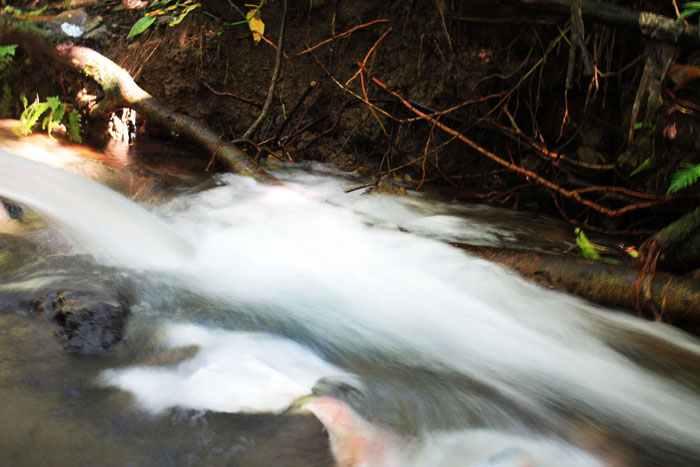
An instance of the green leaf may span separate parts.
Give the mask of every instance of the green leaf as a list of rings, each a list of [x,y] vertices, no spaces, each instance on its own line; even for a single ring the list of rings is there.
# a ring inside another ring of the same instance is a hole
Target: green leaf
[[[142,33],[146,31],[156,20],[156,16],[144,16],[135,23],[132,27],[130,31],[127,36],[127,40]]]
[[[32,128],[38,121],[42,114],[51,106],[46,102],[40,102],[38,95],[36,99],[29,107],[27,107],[23,112],[20,117],[22,129],[25,135],[29,134]]]
[[[48,4],[43,7],[39,9],[32,11],[26,13],[26,16],[37,16],[44,12],[48,7],[49,6]]]
[[[580,256],[586,259],[598,260],[602,260],[601,256],[596,249],[594,244],[588,239],[583,230],[578,227],[573,230],[577,236],[576,238],[576,242],[580,249]]]
[[[19,46],[16,44],[12,45],[4,45],[0,46],[0,56],[4,56],[9,55],[14,56],[16,49]]]
[[[76,109],[72,109],[68,114],[68,123],[67,127],[66,134],[69,140],[73,142],[80,143],[82,142],[81,134],[80,134],[82,125],[81,124],[81,115]]]
[[[698,12],[695,10],[684,10],[678,17],[676,21],[680,22],[682,20]]]
[[[644,170],[648,169],[652,164],[652,159],[651,157],[647,157],[639,166],[630,173],[630,176],[633,176],[639,173]]]
[[[637,122],[633,127],[634,130],[638,130],[642,128],[643,128],[644,123],[642,122]]]
[[[0,116],[6,118],[9,114],[9,108],[12,95],[11,90],[7,82],[3,82],[2,97],[0,100]]]
[[[50,110],[49,114],[45,117],[42,123],[42,129],[47,129],[49,137],[52,137],[52,131],[60,125],[66,110],[66,105],[56,96],[47,97],[47,103]]]
[[[174,26],[180,23],[189,13],[191,11],[201,6],[201,5],[202,4],[199,3],[192,5],[186,7],[178,17],[170,22],[168,26]]]
[[[681,168],[673,174],[671,183],[668,189],[667,194],[675,193],[695,183],[700,177],[700,164],[683,163]]]
[[[4,46],[0,46],[0,71],[4,76],[4,70],[12,64],[17,46],[18,45],[8,45]]]

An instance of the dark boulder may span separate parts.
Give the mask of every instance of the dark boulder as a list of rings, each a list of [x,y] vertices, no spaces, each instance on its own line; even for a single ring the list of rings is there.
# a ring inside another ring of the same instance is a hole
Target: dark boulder
[[[129,306],[126,300],[118,294],[102,295],[89,292],[60,291],[50,294],[48,298],[42,301],[38,300],[34,302],[34,309],[54,319],[59,324],[59,330],[55,333],[69,352],[84,355],[96,355],[103,354],[124,339],[124,330],[129,312]]]

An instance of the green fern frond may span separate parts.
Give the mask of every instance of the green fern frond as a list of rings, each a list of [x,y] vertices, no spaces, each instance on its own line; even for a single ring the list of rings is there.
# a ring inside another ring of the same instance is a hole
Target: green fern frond
[[[7,45],[3,46],[0,46],[0,72],[3,72],[3,76],[5,73],[7,68],[12,64],[17,46],[18,45]]]
[[[47,102],[49,109],[49,114],[44,119],[42,123],[42,128],[47,130],[49,136],[52,136],[52,131],[60,125],[64,115],[65,115],[66,106],[57,96],[47,97]]]
[[[81,124],[81,115],[76,109],[72,109],[68,114],[68,123],[67,127],[66,134],[69,140],[73,142],[80,143],[82,142],[81,134],[80,134],[82,125]]]
[[[668,189],[667,194],[675,193],[695,183],[700,177],[700,164],[682,163],[682,167],[673,174],[671,183]]]
[[[8,82],[4,82],[2,90],[2,97],[0,100],[0,117],[6,118],[9,114],[9,109],[12,97],[11,89],[7,83]]]
[[[46,102],[40,102],[38,94],[36,100],[24,110],[20,117],[23,132],[26,135],[30,133],[32,128],[38,121],[42,114],[51,106]]]

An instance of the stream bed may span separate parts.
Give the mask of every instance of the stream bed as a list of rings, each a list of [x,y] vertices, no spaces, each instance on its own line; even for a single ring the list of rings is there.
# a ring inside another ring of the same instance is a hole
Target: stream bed
[[[462,205],[415,193],[403,196],[348,190],[366,181],[318,164],[275,171],[284,184],[270,187],[232,174],[193,176],[163,163],[159,169],[146,169],[132,153],[118,164],[77,159],[64,170],[36,162],[39,147],[22,158],[0,149],[0,195],[23,207],[23,221],[0,220],[0,451],[4,465],[302,465],[334,465],[326,428],[334,435],[337,457],[345,445],[337,417],[320,421],[305,410],[286,410],[306,395],[333,398],[349,411],[367,443],[341,466],[363,461],[368,466],[577,466],[694,466],[700,458],[700,341],[665,324],[649,322],[528,283],[506,270],[451,247],[446,242],[562,251],[572,246],[571,230],[550,219],[481,205]],[[84,356],[67,353],[56,335],[56,323],[36,310],[37,303],[64,289],[116,293],[131,305],[125,340],[103,356]]]

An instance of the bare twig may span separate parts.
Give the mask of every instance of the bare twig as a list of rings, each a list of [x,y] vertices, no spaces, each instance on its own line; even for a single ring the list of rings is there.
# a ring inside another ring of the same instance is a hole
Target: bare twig
[[[297,55],[303,55],[312,51],[323,45],[327,44],[337,39],[348,35],[357,30],[374,24],[390,22],[388,19],[378,19],[367,23],[361,24],[350,29],[342,33],[335,35],[330,38],[323,41],[298,53]]]
[[[277,47],[276,60],[270,85],[268,91],[266,100],[258,117],[255,121],[242,136],[243,139],[249,138],[258,128],[267,115],[273,100],[275,90],[281,67],[285,31],[287,14],[287,0],[283,0],[283,14],[280,29]]]
[[[316,81],[311,81],[306,89],[300,98],[292,109],[287,115],[285,119],[277,131],[274,138],[275,140],[279,140],[282,133],[290,121],[296,113],[301,105],[306,99],[310,93],[316,86]]]
[[[216,95],[221,96],[225,96],[233,98],[249,104],[258,108],[262,108],[262,106],[258,103],[244,97],[228,92],[224,92],[218,91],[214,89],[208,84],[205,81],[201,83],[211,92]]]
[[[666,202],[662,200],[657,200],[633,204],[617,209],[611,209],[607,208],[587,199],[581,197],[579,193],[564,188],[551,181],[546,179],[534,172],[518,165],[507,161],[482,147],[462,134],[443,124],[436,120],[429,117],[424,113],[417,109],[399,94],[391,90],[382,82],[375,77],[371,77],[372,81],[378,86],[401,101],[403,105],[416,114],[424,117],[436,126],[449,134],[453,135],[473,149],[497,163],[543,186],[596,211],[609,217],[617,217],[632,211],[652,207]],[[358,67],[363,65],[358,62]]]

